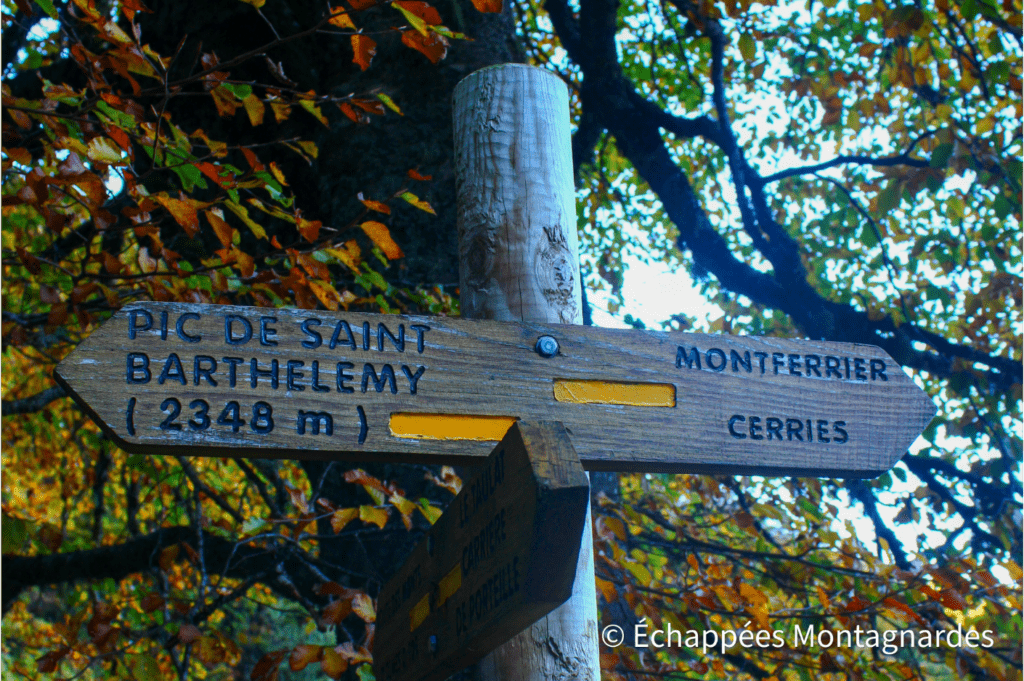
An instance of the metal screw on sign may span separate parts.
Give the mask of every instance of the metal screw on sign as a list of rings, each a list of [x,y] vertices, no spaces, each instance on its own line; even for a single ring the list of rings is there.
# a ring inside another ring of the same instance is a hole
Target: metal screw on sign
[[[559,345],[556,339],[551,336],[545,335],[538,338],[535,349],[542,357],[549,358],[556,356],[559,350]]]

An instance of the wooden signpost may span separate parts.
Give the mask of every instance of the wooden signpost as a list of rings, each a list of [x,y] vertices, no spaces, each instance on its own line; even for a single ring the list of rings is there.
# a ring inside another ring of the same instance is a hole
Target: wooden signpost
[[[561,423],[517,423],[470,478],[457,496],[393,578],[380,590],[374,652],[375,676],[382,681],[433,681],[445,678],[471,664],[566,600],[571,594],[590,486]]]
[[[565,424],[586,470],[740,473],[870,477],[889,469],[928,423],[935,411],[933,404],[892,359],[876,347],[839,343],[436,318],[162,303],[137,303],[126,306],[81,344],[56,369],[56,380],[129,452],[160,453],[185,446],[195,454],[462,463],[486,456],[515,420],[558,420]]]
[[[936,413],[931,401],[887,354],[876,347],[841,343],[597,328],[517,319],[578,321],[579,299],[566,92],[554,76],[519,65],[481,71],[456,96],[459,155],[462,294],[466,315],[507,320],[498,321],[143,302],[126,305],[57,366],[55,380],[128,452],[469,464],[483,463],[379,598],[374,668],[383,681],[443,678],[477,660],[570,597],[580,558],[580,577],[573,599],[542,627],[560,653],[554,662],[544,657],[548,639],[520,636],[488,658],[486,679],[549,678],[551,664],[566,678],[594,678],[599,672],[594,631],[592,561],[580,545],[587,519],[588,485],[584,470],[872,477],[890,469]],[[515,106],[526,99],[549,108],[526,115]],[[570,649],[576,650],[570,671],[562,669]]]

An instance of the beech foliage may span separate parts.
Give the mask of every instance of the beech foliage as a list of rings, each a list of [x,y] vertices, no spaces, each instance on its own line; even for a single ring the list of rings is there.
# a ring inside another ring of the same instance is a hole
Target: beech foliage
[[[874,481],[594,474],[596,564],[602,623],[694,632],[778,634],[784,645],[601,649],[606,678],[880,679],[1021,678],[1021,656],[1021,6],[1019,0],[933,0],[903,5],[880,0],[791,3],[714,0],[381,1],[3,0],[2,13],[3,666],[11,678],[288,678],[292,673],[370,679],[377,590],[462,485],[451,468],[129,455],[115,448],[51,380],[53,366],[118,308],[144,300],[457,315],[450,96],[457,79],[487,64],[525,60],[558,73],[569,87],[585,287],[617,314],[630,258],[655,260],[691,278],[716,311],[710,319],[683,312],[661,322],[665,328],[870,343],[884,348],[931,395],[941,413],[893,471]],[[831,631],[909,631],[919,643],[893,652],[796,640],[797,627]],[[992,645],[921,645],[920,640],[956,629],[991,632]]]

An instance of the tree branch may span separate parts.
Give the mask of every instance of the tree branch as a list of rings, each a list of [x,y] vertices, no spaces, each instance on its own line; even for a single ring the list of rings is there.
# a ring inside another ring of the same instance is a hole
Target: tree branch
[[[787,178],[802,175],[816,173],[823,170],[845,164],[870,165],[880,167],[888,167],[903,165],[922,168],[929,167],[929,161],[915,158],[905,155],[883,158],[876,158],[865,156],[840,155],[832,160],[814,165],[787,169],[762,178],[758,178],[759,184],[766,185]]]
[[[64,389],[59,386],[55,386],[29,397],[13,400],[4,400],[0,401],[0,414],[3,417],[37,412],[52,402],[67,395]]]

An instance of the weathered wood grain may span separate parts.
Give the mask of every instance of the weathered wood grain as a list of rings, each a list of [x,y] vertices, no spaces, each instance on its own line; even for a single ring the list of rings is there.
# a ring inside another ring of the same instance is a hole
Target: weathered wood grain
[[[583,321],[568,94],[565,84],[550,71],[519,64],[502,64],[478,70],[458,83],[453,98],[458,214],[461,312],[466,318],[502,321],[579,324]],[[592,530],[588,512],[570,599],[487,655],[471,672],[473,681],[506,681],[573,678],[579,681],[599,681],[600,671]],[[556,401],[566,397],[555,383]],[[579,388],[569,396],[587,391]]]
[[[126,451],[159,453],[187,446],[195,454],[464,463],[488,454],[494,442],[452,439],[436,440],[394,437],[389,428],[392,413],[508,416],[525,420],[563,421],[586,469],[808,475],[874,476],[890,468],[933,417],[934,405],[890,357],[876,347],[838,343],[439,318],[161,303],[136,303],[126,306],[87,339],[56,368],[56,378]],[[559,379],[665,384],[675,391],[675,407],[558,402],[554,386]],[[536,352],[535,343],[544,334],[558,340],[559,354],[547,359]]]
[[[374,652],[374,674],[382,681],[430,681],[442,679],[474,662],[566,600],[571,594],[589,495],[589,485],[564,428],[556,422],[521,423],[514,425],[432,528],[379,595]]]

